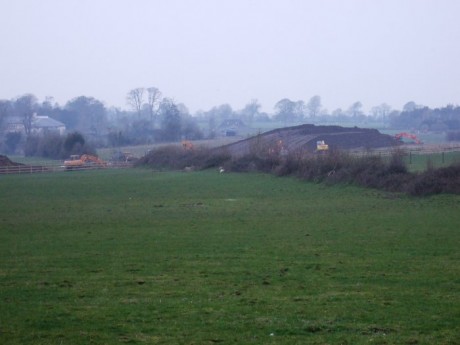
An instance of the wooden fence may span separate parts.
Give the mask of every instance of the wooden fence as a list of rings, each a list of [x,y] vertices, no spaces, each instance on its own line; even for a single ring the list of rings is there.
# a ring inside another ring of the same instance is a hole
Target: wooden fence
[[[118,162],[116,163],[109,163],[106,167],[102,167],[95,165],[89,165],[80,167],[76,169],[70,170],[65,168],[63,162],[48,162],[44,164],[36,165],[26,165],[18,164],[12,165],[0,166],[0,174],[20,174],[43,173],[48,173],[70,171],[94,170],[107,169],[123,169],[130,168],[134,165],[131,163]]]

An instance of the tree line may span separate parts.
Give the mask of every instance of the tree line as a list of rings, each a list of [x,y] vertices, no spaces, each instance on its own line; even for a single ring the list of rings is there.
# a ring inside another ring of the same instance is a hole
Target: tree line
[[[140,87],[129,90],[126,95],[127,109],[108,107],[101,101],[93,97],[81,96],[72,99],[62,106],[49,97],[40,102],[34,94],[25,94],[10,100],[0,100],[0,132],[2,137],[0,150],[4,152],[15,152],[19,146],[24,149],[37,147],[41,139],[33,134],[34,114],[46,115],[63,123],[66,127],[67,133],[78,133],[88,140],[81,147],[89,148],[89,142],[93,147],[103,146],[116,147],[120,146],[212,138],[219,134],[220,124],[227,119],[239,119],[249,128],[256,129],[264,123],[264,128],[288,126],[303,123],[326,124],[361,125],[390,128],[449,132],[450,140],[457,140],[460,129],[460,107],[452,105],[434,109],[411,102],[406,103],[401,111],[393,109],[385,103],[372,107],[368,113],[363,112],[363,104],[357,100],[345,109],[338,108],[330,112],[323,107],[321,97],[316,95],[306,101],[284,98],[275,103],[272,113],[262,112],[262,106],[257,99],[252,99],[241,109],[235,110],[228,104],[215,106],[206,111],[198,111],[191,115],[185,104],[163,96],[157,87]],[[22,132],[7,131],[7,127],[13,118],[24,127]],[[55,133],[45,133],[45,136],[52,137],[49,142],[58,142]],[[59,151],[61,155],[69,153],[62,147]]]

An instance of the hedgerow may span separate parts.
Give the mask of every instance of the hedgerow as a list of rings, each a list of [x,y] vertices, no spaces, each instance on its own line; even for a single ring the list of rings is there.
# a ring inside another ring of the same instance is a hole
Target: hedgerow
[[[223,167],[225,171],[238,172],[259,172],[270,173],[280,176],[293,176],[303,180],[319,183],[334,184],[349,184],[392,192],[406,193],[413,196],[423,196],[442,193],[449,193],[460,194],[460,164],[454,165],[444,168],[432,169],[419,173],[409,172],[403,158],[404,153],[397,150],[392,153],[389,160],[376,155],[368,155],[359,157],[337,150],[314,154],[304,154],[296,152],[283,156],[278,153],[270,153],[266,150],[252,150],[247,154],[235,157],[223,150],[202,147],[191,150],[186,150],[178,146],[165,146],[152,151],[137,162],[138,166],[148,166],[158,169],[172,169],[179,170],[189,168],[196,170]]]

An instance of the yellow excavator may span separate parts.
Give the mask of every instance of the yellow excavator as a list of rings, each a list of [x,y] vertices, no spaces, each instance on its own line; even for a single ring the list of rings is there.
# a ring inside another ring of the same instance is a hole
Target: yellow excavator
[[[107,162],[100,159],[96,156],[85,154],[81,155],[71,155],[69,160],[64,160],[64,166],[66,170],[75,170],[89,168],[87,169],[96,168],[103,168],[107,167]]]

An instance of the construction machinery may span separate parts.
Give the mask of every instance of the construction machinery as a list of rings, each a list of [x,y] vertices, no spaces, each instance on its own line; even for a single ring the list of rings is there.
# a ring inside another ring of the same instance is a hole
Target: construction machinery
[[[113,153],[111,157],[111,162],[118,163],[131,163],[137,160],[138,159],[135,155],[130,152],[126,151],[117,151]]]
[[[71,155],[69,160],[64,160],[64,166],[66,170],[72,170],[98,168],[103,168],[107,167],[107,163],[96,156],[85,154],[81,155]]]
[[[395,134],[395,139],[402,141],[402,138],[404,138],[412,140],[415,144],[422,144],[422,143],[418,137],[416,135],[405,132],[403,132]]]
[[[187,140],[183,140],[181,144],[182,144],[183,149],[187,151],[191,151],[195,148],[194,147],[193,143]]]

